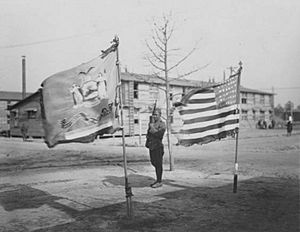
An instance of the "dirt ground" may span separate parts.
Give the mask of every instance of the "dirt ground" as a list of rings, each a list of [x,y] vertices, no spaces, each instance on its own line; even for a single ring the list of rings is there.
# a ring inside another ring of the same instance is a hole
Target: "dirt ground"
[[[286,137],[286,130],[269,130],[241,129],[238,145],[238,158],[239,168],[237,193],[233,193],[233,177],[235,146],[235,139],[231,138],[206,144],[187,147],[176,146],[176,138],[171,139],[173,143],[174,171],[169,171],[169,155],[166,146],[164,160],[164,184],[162,188],[153,189],[148,186],[154,179],[154,170],[149,163],[148,150],[143,146],[145,138],[141,138],[141,147],[138,138],[126,138],[126,151],[128,163],[128,175],[133,194],[132,201],[132,217],[128,219],[124,187],[124,176],[122,147],[120,138],[101,139],[89,144],[61,144],[50,150],[42,141],[37,139],[24,142],[19,138],[0,138],[0,231],[123,231],[207,231],[211,232],[228,231],[235,232],[270,231],[287,232],[300,231],[299,159],[300,155],[300,131],[294,131],[292,136]]]

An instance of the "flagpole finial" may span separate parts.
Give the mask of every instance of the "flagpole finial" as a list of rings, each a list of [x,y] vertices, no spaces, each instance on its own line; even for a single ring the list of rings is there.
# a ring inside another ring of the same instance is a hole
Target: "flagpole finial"
[[[113,42],[116,47],[119,45],[119,38],[116,34],[112,42],[112,44]]]
[[[241,60],[238,64],[239,64],[238,74],[239,73],[240,74],[243,68],[242,66],[243,64]]]
[[[105,50],[101,50],[101,54],[102,52],[101,57],[102,59],[106,57],[110,52],[113,52],[117,50],[119,43],[119,39],[117,35],[116,35],[112,41],[110,43],[112,44],[109,48]]]

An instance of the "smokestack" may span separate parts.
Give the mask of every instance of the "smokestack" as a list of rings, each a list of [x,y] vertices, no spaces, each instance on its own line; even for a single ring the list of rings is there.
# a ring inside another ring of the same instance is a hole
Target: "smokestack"
[[[23,100],[26,96],[26,63],[25,56],[22,56],[22,98]]]

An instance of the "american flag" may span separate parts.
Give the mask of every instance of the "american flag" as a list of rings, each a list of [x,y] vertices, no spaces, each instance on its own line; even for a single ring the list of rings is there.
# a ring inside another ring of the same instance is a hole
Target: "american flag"
[[[188,146],[194,144],[205,144],[225,137],[229,135],[234,135],[239,127],[239,113],[238,111],[239,105],[237,88],[239,83],[239,72],[238,74],[233,75],[223,83],[214,87],[195,89],[191,91],[183,97],[179,105],[179,113],[183,121],[182,127],[177,135],[180,145]]]

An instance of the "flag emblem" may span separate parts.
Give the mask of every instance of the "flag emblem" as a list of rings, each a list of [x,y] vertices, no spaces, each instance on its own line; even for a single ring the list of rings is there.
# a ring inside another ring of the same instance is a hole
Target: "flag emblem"
[[[42,82],[42,95],[43,125],[45,133],[45,141],[50,148],[59,143],[74,141],[79,142],[89,142],[93,140],[97,134],[109,129],[116,128],[118,123],[118,119],[117,108],[118,110],[117,89],[118,79],[116,61],[116,53],[111,47],[109,52],[90,61],[73,68],[53,75]]]

